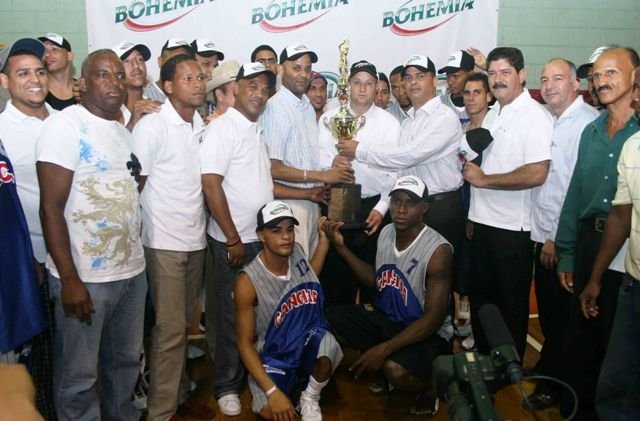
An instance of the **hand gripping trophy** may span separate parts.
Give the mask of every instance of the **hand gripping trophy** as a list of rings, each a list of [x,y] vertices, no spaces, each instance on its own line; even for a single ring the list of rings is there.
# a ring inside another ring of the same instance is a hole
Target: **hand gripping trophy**
[[[348,67],[347,58],[349,47],[349,40],[344,40],[339,46],[339,71],[340,75],[337,90],[337,95],[340,105],[337,113],[332,118],[324,117],[323,122],[336,139],[351,139],[365,123],[367,119],[363,116],[357,117],[349,110],[347,105],[349,101],[350,91],[348,80]],[[357,220],[360,206],[361,184],[340,184],[332,185],[328,214],[329,219],[344,222],[343,228],[361,228],[366,226],[365,222]]]

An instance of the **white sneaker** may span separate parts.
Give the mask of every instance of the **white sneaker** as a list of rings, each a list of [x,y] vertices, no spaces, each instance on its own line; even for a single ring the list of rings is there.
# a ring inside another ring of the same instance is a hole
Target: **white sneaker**
[[[319,403],[320,396],[315,397],[305,391],[304,390],[301,394],[299,402],[301,411],[302,421],[322,421],[322,415]]]
[[[240,402],[239,395],[235,394],[229,394],[221,397],[217,400],[218,407],[223,414],[229,416],[235,416],[240,415],[242,407]]]
[[[473,350],[475,345],[475,342],[473,334],[472,334],[462,341],[461,345],[467,350]]]

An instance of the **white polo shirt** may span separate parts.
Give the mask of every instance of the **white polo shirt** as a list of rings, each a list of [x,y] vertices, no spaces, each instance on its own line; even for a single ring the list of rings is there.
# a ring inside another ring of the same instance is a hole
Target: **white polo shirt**
[[[83,282],[95,283],[116,281],[133,278],[146,268],[140,237],[140,210],[137,183],[127,167],[132,155],[132,138],[128,130],[117,121],[105,120],[91,113],[81,105],[73,105],[47,119],[36,144],[36,161],[52,163],[74,172],[71,188],[64,212],[69,234],[71,254],[78,273]],[[60,275],[50,254],[46,261],[47,268],[59,279]]]
[[[232,219],[243,243],[257,242],[258,238],[256,233],[257,215],[260,208],[268,202],[273,200],[273,182],[271,176],[271,166],[266,146],[261,136],[262,130],[259,124],[252,122],[233,107],[209,124],[201,151],[200,169],[202,174],[216,174],[224,177],[222,184]],[[210,215],[207,233],[217,241],[224,242],[228,240],[214,218]]]
[[[183,120],[172,105],[170,99],[163,103],[159,112],[146,115],[136,125],[133,131],[134,145],[134,152],[142,166],[141,175],[148,177],[140,197],[142,212],[142,242],[144,246],[157,249],[188,252],[206,248],[206,218],[199,166],[199,150],[204,137],[204,124],[198,113],[194,112],[193,125]]]
[[[390,113],[372,104],[368,111],[364,114],[365,124],[359,130],[354,138],[360,142],[370,144],[376,144],[389,147],[394,147],[398,145],[400,130],[400,124]],[[397,177],[396,172],[369,166],[354,159],[352,163],[357,183],[361,184],[361,194],[363,198],[381,195],[381,199],[374,208],[384,216],[388,208],[387,197],[394,184]],[[332,109],[321,116],[318,126],[318,140],[320,147],[320,159],[322,168],[330,168],[335,157],[338,153],[336,149],[337,140],[333,136],[331,132],[324,124],[324,119],[330,119],[337,113],[339,109]]]
[[[28,116],[16,108],[11,100],[7,102],[5,110],[0,114],[0,137],[12,162],[16,178],[17,191],[26,217],[35,259],[44,264],[47,254],[39,213],[40,199],[40,190],[36,172],[35,145],[44,124],[39,118]],[[58,112],[46,103],[45,107],[50,115]]]
[[[497,102],[494,107],[498,114],[490,130],[494,140],[483,153],[481,168],[487,175],[508,173],[524,165],[552,159],[550,149],[553,134],[553,124],[551,115],[543,106],[533,99],[526,89],[513,102],[501,109]],[[531,231],[531,189],[513,191],[478,188],[471,186],[471,197],[469,219],[475,222],[498,228],[515,231]]]
[[[599,113],[595,108],[585,103],[579,95],[570,106],[557,118],[552,113],[553,123],[553,137],[551,145],[551,160],[549,173],[545,182],[542,186],[534,188],[532,194],[533,202],[531,226],[531,240],[544,244],[548,240],[555,241],[561,209],[576,162],[581,135],[587,125],[598,117]]]

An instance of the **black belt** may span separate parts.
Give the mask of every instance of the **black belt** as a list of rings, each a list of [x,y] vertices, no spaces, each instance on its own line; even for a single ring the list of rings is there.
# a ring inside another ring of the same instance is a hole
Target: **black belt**
[[[430,195],[428,197],[428,201],[431,202],[454,198],[459,195],[459,189],[457,189],[457,190]]]
[[[595,218],[591,218],[583,220],[581,222],[585,227],[594,231],[602,233],[604,230],[607,219],[607,217],[593,217]]]

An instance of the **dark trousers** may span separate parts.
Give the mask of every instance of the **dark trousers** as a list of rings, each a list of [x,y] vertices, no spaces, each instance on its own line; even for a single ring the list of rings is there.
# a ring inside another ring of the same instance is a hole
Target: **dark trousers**
[[[601,420],[617,420],[628,421],[640,419],[640,392],[638,388],[640,384],[640,281],[634,279],[626,273],[618,297],[616,313],[608,347],[598,382],[596,397],[596,407]]]
[[[453,246],[454,252],[454,266],[453,276],[454,282],[453,287],[455,291],[460,292],[462,289],[458,283],[458,270],[461,259],[462,251],[462,245],[465,233],[465,219],[461,199],[460,189],[455,191],[437,194],[432,196],[429,209],[423,220],[429,226],[434,229],[444,237]]]
[[[600,370],[605,353],[615,314],[618,291],[621,285],[623,273],[607,270],[602,278],[602,287],[597,303],[600,314],[595,318],[585,319],[580,309],[579,296],[585,287],[591,274],[593,264],[602,239],[602,233],[593,229],[594,224],[581,222],[577,238],[575,254],[574,291],[570,304],[569,317],[564,346],[564,380],[572,386],[578,395],[579,405],[578,412],[575,419],[586,420],[597,420],[594,404],[595,392]],[[573,399],[568,392],[564,392],[560,408],[563,416],[568,416],[573,407]]]
[[[47,421],[53,421],[57,419],[53,404],[52,388],[53,378],[53,340],[55,319],[54,318],[54,307],[49,295],[49,285],[46,278],[40,288],[44,311],[45,316],[47,320],[47,329],[32,339],[32,368],[31,372],[36,390],[36,404],[39,411]]]
[[[470,286],[471,317],[474,321],[472,325],[476,344],[480,352],[486,354],[491,350],[484,331],[478,320],[478,310],[483,304],[492,303],[498,307],[513,338],[521,361],[525,353],[529,314],[529,296],[532,274],[533,245],[528,231],[512,231],[475,223],[473,237],[471,243],[472,272],[473,276]]]
[[[542,375],[557,377],[564,365],[563,356],[563,348],[568,320],[571,294],[561,287],[558,278],[555,268],[547,269],[539,262],[543,243],[535,243],[535,258],[534,271],[535,289],[539,315],[539,320],[545,340],[538,363],[536,364],[535,371]],[[556,383],[539,380],[535,391],[559,398],[562,392],[562,387]]]
[[[340,305],[354,304],[357,293],[360,291],[360,301],[371,303],[375,300],[375,287],[365,287],[359,284],[354,273],[342,257],[336,252],[334,248],[330,247],[319,279],[323,289],[325,300],[325,307]],[[383,223],[376,233],[369,236],[361,229],[345,229],[341,230],[347,246],[356,256],[375,267],[375,260],[379,233],[383,226],[390,222],[390,218],[386,215]],[[356,218],[363,222],[380,199],[380,195],[372,197],[361,199],[360,211]]]

